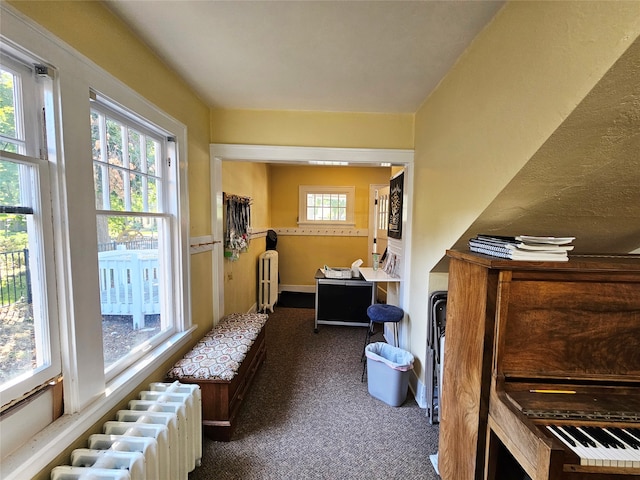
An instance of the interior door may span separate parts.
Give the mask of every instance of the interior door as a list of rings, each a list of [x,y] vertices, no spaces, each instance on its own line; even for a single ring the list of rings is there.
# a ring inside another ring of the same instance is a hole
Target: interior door
[[[365,265],[372,266],[372,255],[375,246],[375,252],[382,255],[387,247],[388,240],[387,239],[389,208],[390,187],[388,185],[370,185],[370,211],[369,248],[369,258]],[[386,302],[387,294],[387,283],[377,282],[376,301],[381,302]]]
[[[387,247],[387,237],[389,213],[389,202],[390,188],[387,184],[387,186],[380,188],[376,190],[376,207],[374,241],[375,239],[377,253],[382,255]]]

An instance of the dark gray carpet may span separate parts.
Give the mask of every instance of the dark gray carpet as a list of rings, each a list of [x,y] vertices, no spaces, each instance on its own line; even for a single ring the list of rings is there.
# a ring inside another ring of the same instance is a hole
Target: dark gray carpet
[[[365,331],[359,327],[319,326],[319,333],[314,333],[314,310],[276,307],[267,324],[267,359],[258,372],[239,414],[238,426],[231,442],[216,442],[205,439],[202,465],[189,475],[190,480],[217,479],[418,479],[430,480],[437,478],[428,456],[437,451],[438,427],[429,425],[424,410],[419,408],[410,391],[402,407],[393,407],[368,395],[367,380],[361,384],[362,363],[360,363]]]

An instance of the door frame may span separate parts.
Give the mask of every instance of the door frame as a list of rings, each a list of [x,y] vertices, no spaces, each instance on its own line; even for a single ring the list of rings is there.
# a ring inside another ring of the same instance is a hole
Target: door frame
[[[410,278],[411,256],[411,233],[413,177],[414,150],[406,149],[381,149],[285,146],[229,144],[210,144],[210,159],[211,219],[213,242],[212,262],[213,280],[213,310],[214,322],[218,321],[224,313],[223,222],[222,161],[245,161],[264,163],[273,163],[307,165],[312,165],[317,162],[342,164],[346,162],[351,166],[396,166],[403,167],[405,172],[402,239],[402,277],[406,279]],[[405,282],[400,282],[400,307],[409,306],[409,289]]]
[[[370,184],[369,189],[369,221],[368,244],[368,261],[370,262],[372,257],[373,249],[374,230],[376,229],[376,225],[377,221],[376,217],[377,213],[377,209],[375,205],[376,195],[376,191],[382,188],[389,186],[388,182],[387,184]],[[378,253],[382,255],[383,252],[378,249]]]

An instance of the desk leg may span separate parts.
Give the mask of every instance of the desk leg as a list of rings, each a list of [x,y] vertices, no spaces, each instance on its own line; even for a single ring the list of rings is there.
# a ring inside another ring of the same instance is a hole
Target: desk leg
[[[319,282],[316,278],[315,300],[315,318],[314,333],[318,333],[318,306],[319,286]]]

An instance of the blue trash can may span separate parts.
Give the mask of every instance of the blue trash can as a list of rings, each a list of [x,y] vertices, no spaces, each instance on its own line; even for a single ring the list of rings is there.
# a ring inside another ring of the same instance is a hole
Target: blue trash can
[[[370,395],[394,407],[402,405],[406,399],[410,372],[413,368],[414,357],[410,352],[388,344],[384,342],[378,342],[367,345],[365,349],[367,360],[368,391]]]

